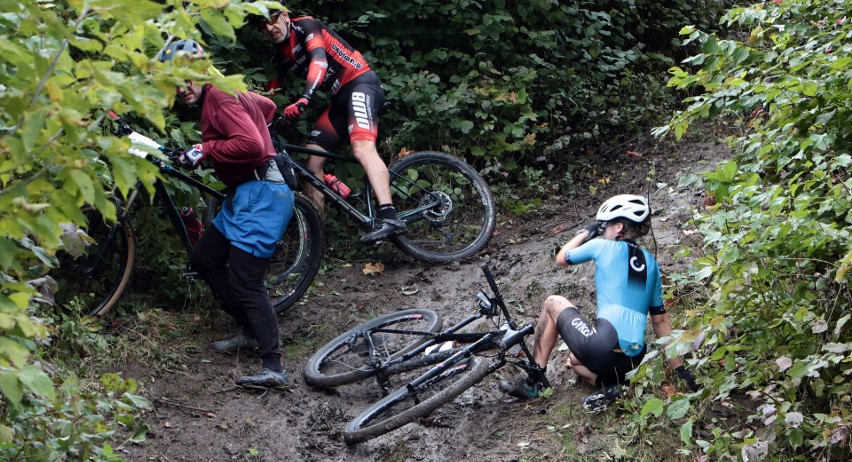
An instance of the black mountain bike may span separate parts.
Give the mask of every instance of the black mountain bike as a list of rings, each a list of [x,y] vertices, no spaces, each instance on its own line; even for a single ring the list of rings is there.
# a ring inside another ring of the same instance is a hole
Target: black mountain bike
[[[407,254],[421,261],[433,263],[447,263],[472,256],[484,247],[493,234],[496,220],[496,210],[493,197],[487,184],[477,171],[461,159],[440,152],[414,152],[389,164],[390,186],[393,204],[400,218],[407,225],[406,234],[388,238],[392,243]],[[320,191],[328,201],[356,222],[365,232],[378,225],[377,207],[369,182],[365,179],[364,186],[345,198],[302,165],[293,162],[294,172],[299,179]],[[279,122],[270,124],[277,150],[292,154],[296,153],[321,156],[338,162],[357,163],[356,159],[294,145],[282,143],[272,127],[279,126]]]
[[[393,391],[358,415],[346,427],[343,434],[346,444],[354,444],[379,436],[427,415],[455,398],[489,374],[509,363],[517,365],[545,388],[550,387],[543,369],[536,365],[524,339],[535,331],[534,324],[519,327],[511,317],[488,267],[483,265],[482,270],[494,295],[490,297],[480,291],[477,295],[478,305],[477,312],[447,330],[441,331],[442,321],[434,311],[419,309],[402,311],[374,319],[339,336],[317,351],[304,366],[304,377],[308,383],[325,388],[343,385],[374,377],[385,394],[392,376],[431,366],[426,372]],[[481,318],[489,318],[495,328],[484,332],[460,332],[464,327]]]
[[[59,253],[59,267],[50,272],[59,285],[55,300],[62,305],[77,304],[90,316],[102,316],[115,306],[128,286],[136,259],[137,239],[131,220],[133,207],[139,197],[140,183],[124,200],[115,189],[111,195],[117,209],[117,222],[107,222],[94,207],[86,206],[82,210],[86,218],[86,253],[74,259],[69,253]],[[294,202],[295,210],[282,239],[278,241],[266,274],[266,284],[276,313],[280,313],[294,304],[306,291],[317,274],[325,247],[322,217],[313,201],[297,193]],[[135,132],[113,113],[109,113],[118,127],[116,134],[129,136],[133,144],[130,153],[147,159],[156,165],[163,176],[173,179],[199,191],[221,203],[225,198],[225,194],[209,187],[186,173],[176,169],[160,157],[150,154],[150,150],[160,150],[173,162],[180,153],[161,146],[153,140]],[[162,181],[155,182],[155,200],[159,202],[181,240],[188,256],[194,246],[187,227],[171,194]],[[196,275],[187,264],[183,279],[192,280]]]

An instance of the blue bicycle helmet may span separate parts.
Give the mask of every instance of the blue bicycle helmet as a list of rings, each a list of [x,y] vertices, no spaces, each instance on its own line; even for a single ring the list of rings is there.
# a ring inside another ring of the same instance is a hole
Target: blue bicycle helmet
[[[157,58],[160,62],[168,62],[172,60],[175,55],[182,53],[186,53],[195,56],[203,56],[203,50],[197,42],[191,39],[187,40],[182,39],[168,45],[158,53]]]

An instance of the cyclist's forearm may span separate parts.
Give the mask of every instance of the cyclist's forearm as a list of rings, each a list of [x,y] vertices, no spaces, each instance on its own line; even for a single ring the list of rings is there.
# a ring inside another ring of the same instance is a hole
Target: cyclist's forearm
[[[567,266],[569,265],[565,258],[567,252],[578,247],[587,241],[588,234],[584,232],[580,232],[561,248],[556,257],[555,261],[557,265],[562,266]]]

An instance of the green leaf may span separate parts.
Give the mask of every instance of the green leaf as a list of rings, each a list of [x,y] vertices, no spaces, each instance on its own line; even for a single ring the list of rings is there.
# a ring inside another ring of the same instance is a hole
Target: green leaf
[[[0,443],[11,443],[14,439],[14,430],[11,428],[4,425],[0,424]]]
[[[799,360],[788,370],[788,375],[794,378],[800,378],[806,375],[809,371],[811,363],[807,361]]]
[[[40,107],[25,115],[25,121],[22,128],[23,130],[22,139],[24,146],[27,150],[33,150],[38,139],[44,127],[46,117],[48,109],[47,107]]]
[[[235,36],[233,28],[219,11],[208,9],[201,9],[200,14],[204,22],[210,29],[213,34],[225,37],[231,40],[235,40]]]
[[[16,257],[20,251],[14,241],[4,237],[0,237],[0,272],[6,272],[12,267]]]
[[[13,372],[0,372],[0,390],[13,405],[16,405],[20,403],[23,397],[23,388],[21,382],[18,377],[18,371]]]
[[[94,184],[90,176],[82,171],[78,170],[71,170],[67,173],[73,181],[83,201],[89,203],[93,203],[95,199]]]
[[[24,367],[30,354],[29,348],[17,341],[5,336],[2,337],[0,337],[0,351],[5,357],[9,358],[10,362],[16,367]]]
[[[669,404],[666,410],[667,416],[673,420],[679,419],[685,416],[690,409],[690,401],[686,398],[681,398],[683,399],[678,399]]]
[[[147,399],[141,396],[136,395],[126,392],[124,396],[128,398],[133,405],[140,409],[145,408],[151,408],[151,403]]]
[[[34,365],[30,365],[20,370],[18,377],[21,383],[28,389],[34,393],[46,398],[53,399],[55,398],[55,391],[53,381],[40,369]]]
[[[690,418],[690,420],[686,422],[681,426],[680,431],[680,439],[687,447],[691,447],[692,445],[693,422]]]
[[[640,412],[640,416],[645,416],[650,413],[657,417],[661,416],[664,410],[664,402],[656,397],[651,397],[643,406]]]

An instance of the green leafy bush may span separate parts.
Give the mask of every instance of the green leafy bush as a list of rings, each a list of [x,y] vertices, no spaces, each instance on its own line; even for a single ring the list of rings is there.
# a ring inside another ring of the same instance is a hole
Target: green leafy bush
[[[4,460],[113,460],[118,457],[106,442],[120,425],[136,432],[133,415],[148,404],[133,394],[136,384],[106,375],[97,386],[80,386],[71,362],[52,361],[54,355],[74,356],[51,348],[65,335],[74,339],[64,345],[84,346],[84,341],[100,342],[80,333],[87,331],[84,324],[73,325],[42,289],[52,284],[45,272],[56,265],[56,253],[63,248],[61,224],[72,223],[85,227],[81,206],[89,203],[110,220],[116,218],[115,196],[125,196],[139,178],[149,192],[157,176],[153,164],[127,153],[130,141],[105,134],[106,110],[133,114],[150,125],[150,133],[160,140],[167,124],[163,109],[169,106],[183,80],[212,81],[224,89],[245,89],[242,76],[220,77],[209,70],[210,61],[202,60],[175,69],[151,59],[164,44],[167,36],[203,38],[196,25],[224,37],[233,36],[246,11],[261,12],[261,5],[209,0],[168,5],[150,1],[41,1],[35,2],[3,2],[0,7],[0,183],[0,362],[0,457]]]
[[[681,289],[698,288],[706,293],[702,305],[688,311],[691,328],[671,348],[684,353],[705,339],[693,364],[704,378],[705,391],[687,397],[695,407],[710,399],[732,409],[737,418],[724,421],[709,409],[684,423],[685,443],[696,444],[712,458],[791,460],[845,460],[850,457],[852,348],[848,325],[852,310],[849,287],[852,258],[852,178],[850,174],[852,139],[849,128],[852,121],[852,28],[847,1],[771,2],[730,10],[722,22],[741,31],[742,40],[731,40],[690,27],[682,29],[688,43],[700,45],[702,52],[686,60],[686,68],[673,68],[670,86],[701,91],[657,133],[682,136],[696,119],[726,117],[741,121],[742,135],[731,140],[735,157],[707,175],[704,182],[718,204],[694,219],[705,240],[705,255],[699,255],[690,273],[680,278]],[[672,399],[668,410],[681,401]]]
[[[676,101],[665,87],[665,70],[672,65],[673,41],[681,24],[713,25],[728,2],[707,0],[696,2],[621,0],[582,3],[539,0],[521,2],[458,0],[393,1],[348,3],[344,9],[339,1],[321,0],[308,5],[288,4],[298,15],[311,14],[327,21],[372,62],[387,91],[391,107],[381,118],[382,151],[395,153],[404,148],[445,150],[462,156],[479,168],[500,165],[515,179],[522,168],[544,154],[561,166],[567,159],[566,154],[596,144],[603,138],[614,144],[660,122],[659,114]],[[258,31],[246,27],[239,32],[241,47],[216,49],[238,72],[244,72],[259,85],[272,75],[271,47]],[[295,77],[287,93],[276,99],[282,104],[291,102],[304,83]],[[306,114],[297,126],[306,134],[315,115]]]

